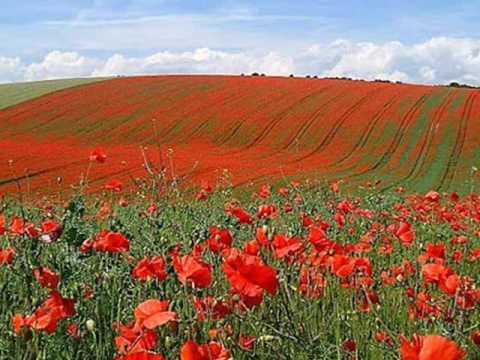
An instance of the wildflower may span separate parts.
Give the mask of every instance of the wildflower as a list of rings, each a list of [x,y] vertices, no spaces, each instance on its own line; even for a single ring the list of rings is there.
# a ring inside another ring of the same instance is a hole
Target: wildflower
[[[160,256],[157,256],[150,259],[146,257],[141,260],[132,271],[132,276],[136,279],[142,281],[147,281],[155,278],[161,281],[165,280],[168,275],[166,271],[166,263],[164,258]]]
[[[97,251],[101,252],[105,252],[116,253],[125,252],[129,251],[129,240],[123,235],[119,233],[107,231],[103,231],[97,235],[91,246]],[[85,247],[88,247],[87,243]]]
[[[16,314],[13,319],[13,325],[16,334],[19,334],[22,328],[27,327],[51,334],[55,332],[59,321],[75,315],[75,311],[74,306],[76,302],[72,299],[64,299],[58,292],[53,291],[50,296],[31,316],[25,317],[19,314]]]
[[[233,242],[233,238],[229,230],[225,229],[221,229],[215,226],[210,228],[210,233],[211,235],[207,242],[209,247],[212,252],[217,253],[221,252],[222,250],[230,248]]]
[[[105,190],[115,192],[121,192],[123,188],[123,183],[118,180],[114,180],[116,179],[112,180],[105,185]]]
[[[10,264],[13,262],[16,253],[14,248],[8,248],[6,249],[0,250],[0,265]]]
[[[234,290],[241,295],[245,303],[252,306],[257,305],[263,300],[264,291],[268,291],[271,295],[275,295],[279,286],[276,271],[272,268],[264,264],[259,257],[248,255],[237,251],[233,251],[225,260],[223,266],[223,270]]]
[[[144,302],[137,306],[134,313],[137,324],[142,327],[147,329],[152,330],[167,323],[171,321],[175,321],[177,317],[176,312],[168,311],[169,301],[163,301],[152,299]]]
[[[201,259],[194,255],[188,255],[180,257],[176,254],[172,256],[174,269],[177,273],[179,279],[181,283],[185,285],[189,282],[193,283],[195,287],[200,288],[207,288],[210,286],[213,279],[211,265],[204,262]]]
[[[180,360],[227,360],[231,359],[230,352],[221,345],[215,342],[210,342],[209,344],[199,345],[195,342],[190,340],[182,346],[180,354]]]
[[[33,274],[36,279],[40,284],[42,287],[51,289],[53,290],[57,288],[60,281],[60,278],[58,274],[46,267],[40,267],[33,270]]]
[[[241,335],[239,339],[239,345],[243,350],[250,351],[254,348],[255,343],[257,339],[256,336],[247,336]]]
[[[435,335],[420,336],[414,335],[412,342],[408,342],[408,340],[401,336],[401,345],[400,352],[402,360],[435,360],[439,359],[446,360],[463,360],[466,356],[466,352],[462,349],[453,341],[441,336]]]
[[[107,157],[107,156],[103,149],[101,148],[95,148],[91,153],[89,157],[89,159],[92,163],[93,162],[95,161],[99,163],[103,163],[106,161]]]

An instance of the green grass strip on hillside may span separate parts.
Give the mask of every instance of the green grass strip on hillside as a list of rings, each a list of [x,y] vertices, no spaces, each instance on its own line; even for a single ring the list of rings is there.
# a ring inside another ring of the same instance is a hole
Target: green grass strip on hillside
[[[105,80],[107,78],[79,78],[77,79],[47,80],[46,81],[30,82],[6,84],[0,84],[0,110],[16,105],[22,102],[30,100],[47,94],[53,92],[68,88]]]

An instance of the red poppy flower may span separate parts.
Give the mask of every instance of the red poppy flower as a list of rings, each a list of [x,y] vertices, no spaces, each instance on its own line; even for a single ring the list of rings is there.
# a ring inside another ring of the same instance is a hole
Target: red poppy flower
[[[270,244],[267,233],[267,227],[265,226],[263,227],[257,228],[256,233],[256,239],[259,245],[260,245],[263,247],[268,247]]]
[[[152,299],[144,302],[137,306],[134,313],[137,324],[142,327],[146,328],[150,330],[154,329],[159,326],[161,326],[171,321],[175,321],[177,318],[176,312],[168,311],[169,301],[163,301]]]
[[[335,245],[334,242],[330,241],[327,236],[326,232],[324,230],[321,226],[313,226],[310,228],[309,239],[310,243],[314,246],[316,251],[319,252],[327,251],[329,250]]]
[[[209,343],[210,344],[199,345],[193,341],[189,341],[183,345],[181,349],[180,358],[182,360],[227,360],[231,359],[230,352],[221,345],[217,343],[213,342]]]
[[[179,279],[182,284],[186,284],[190,281],[198,288],[207,288],[211,285],[212,279],[212,269],[210,265],[202,261],[198,256],[192,255],[188,255],[181,257],[177,255],[172,255],[173,263],[174,268],[177,273]]]
[[[105,252],[116,253],[125,252],[129,251],[129,240],[123,235],[119,233],[106,231],[103,231],[99,234],[98,234],[92,245],[93,249],[100,252]]]
[[[239,207],[235,206],[232,208],[228,209],[228,213],[232,216],[236,218],[240,223],[241,224],[252,224],[253,220],[252,216],[243,209]]]
[[[2,214],[0,214],[0,236],[5,234],[6,232],[6,220],[4,215]]]
[[[68,325],[67,330],[68,334],[74,338],[74,339],[79,340],[81,337],[80,330],[79,326],[75,323],[72,323]]]
[[[411,246],[415,240],[416,236],[415,231],[412,225],[408,223],[403,223],[403,222],[398,225],[397,231],[396,229],[395,234],[400,241],[401,241],[403,245],[407,246]]]
[[[114,327],[119,334],[115,339],[118,352],[122,354],[130,354],[152,350],[156,347],[158,338],[157,332],[153,330],[144,329],[136,323],[132,323],[129,327],[122,324],[116,324]]]
[[[89,160],[93,162],[94,161],[95,161],[99,163],[103,163],[106,161],[107,157],[107,156],[103,149],[101,148],[95,148],[91,153],[89,157]]]
[[[427,193],[424,198],[425,198],[425,200],[432,202],[438,202],[440,199],[440,194],[438,192],[434,191],[431,191]]]
[[[136,352],[128,355],[118,357],[113,360],[164,360],[166,359],[162,356],[154,353],[144,351],[140,352]]]
[[[133,270],[132,273],[133,278],[143,281],[147,281],[155,278],[161,281],[165,280],[168,275],[166,271],[166,263],[164,258],[160,256],[157,256],[150,259],[146,258],[142,259]]]
[[[123,183],[118,180],[111,180],[110,182],[105,185],[105,190],[116,192],[121,192],[123,188]]]
[[[46,267],[40,267],[33,270],[33,274],[36,279],[40,284],[42,287],[46,288],[55,289],[59,286],[60,278],[58,274]]]
[[[13,262],[16,253],[14,248],[8,248],[6,249],[0,250],[0,265],[10,264]]]
[[[197,193],[195,197],[196,197],[196,199],[200,201],[204,201],[208,199],[208,193],[202,189],[203,190],[201,190]]]
[[[42,240],[48,243],[50,243],[55,241],[62,235],[63,229],[62,225],[61,225],[54,221],[46,221],[41,224],[41,228],[43,236],[42,235]]]
[[[196,311],[199,321],[204,321],[210,318],[216,321],[224,318],[228,315],[232,313],[232,308],[231,304],[220,301],[208,295],[205,299],[195,299],[193,304]]]
[[[23,235],[25,232],[25,224],[24,220],[20,218],[15,216],[12,220],[12,225],[11,223],[10,231],[15,235]]]
[[[281,234],[277,234],[272,241],[272,245],[275,251],[275,256],[280,259],[289,256],[294,256],[302,252],[303,248],[303,244],[300,238],[289,238],[286,236]]]
[[[426,283],[430,283],[437,284],[447,295],[454,296],[461,284],[461,280],[459,276],[454,273],[452,269],[444,266],[440,264],[427,264],[422,267],[422,272]]]
[[[356,342],[354,340],[350,339],[349,339],[345,341],[342,346],[345,351],[350,352],[355,352],[357,348]]]
[[[279,285],[276,271],[272,268],[263,264],[262,260],[258,257],[241,253],[238,251],[232,251],[223,264],[223,269],[233,289],[247,300],[251,300],[251,305],[257,305],[262,301],[264,290],[268,292],[272,295],[276,294]]]
[[[472,333],[471,337],[473,342],[479,347],[480,347],[480,331],[475,331],[477,332]]]
[[[289,189],[285,187],[283,187],[278,189],[278,194],[279,192],[280,196],[287,198],[289,195]]]
[[[339,184],[340,186],[340,181],[337,181],[331,184],[331,188],[332,192],[337,193],[339,193],[340,189]]]
[[[258,255],[261,249],[260,245],[257,240],[250,240],[252,241],[248,241],[245,245],[245,253],[251,255]]]
[[[444,260],[445,258],[446,246],[443,244],[439,244],[435,245],[430,243],[428,244],[427,245],[427,257],[431,259],[440,259]]]
[[[241,335],[239,339],[239,346],[244,350],[251,351],[253,348],[257,339],[256,336],[245,336]]]
[[[260,205],[257,214],[257,218],[260,219],[273,219],[277,218],[279,214],[279,210],[277,206],[273,205]]]
[[[217,253],[221,252],[222,250],[230,248],[233,242],[233,238],[229,230],[225,229],[221,229],[217,227],[210,227],[210,234],[211,234],[210,238],[207,242],[209,247],[212,252]]]
[[[271,195],[271,189],[270,185],[264,184],[266,185],[262,185],[260,190],[258,194],[260,198],[264,199],[268,199]]]
[[[75,311],[74,306],[76,302],[72,299],[64,299],[58,292],[53,291],[48,299],[30,316],[25,318],[21,314],[16,314],[13,319],[13,324],[16,335],[20,332],[23,327],[29,327],[36,330],[43,331],[50,334],[56,331],[59,321],[75,315]]]
[[[388,346],[393,346],[394,344],[394,342],[391,336],[384,332],[378,332],[375,336],[376,341],[377,341],[380,343],[382,343]]]
[[[403,360],[436,360],[440,359],[445,360],[463,360],[466,356],[466,352],[462,349],[453,341],[441,336],[436,335],[418,336],[414,335],[412,342],[408,342],[408,340],[401,336],[401,344],[400,353]]]

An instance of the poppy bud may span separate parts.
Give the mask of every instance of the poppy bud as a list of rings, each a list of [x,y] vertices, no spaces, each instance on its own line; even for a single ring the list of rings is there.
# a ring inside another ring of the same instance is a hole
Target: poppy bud
[[[88,319],[86,322],[86,327],[88,331],[93,332],[95,329],[95,325],[96,327],[95,321],[91,319]]]
[[[477,332],[472,333],[471,337],[473,342],[480,348],[480,331],[475,331]]]

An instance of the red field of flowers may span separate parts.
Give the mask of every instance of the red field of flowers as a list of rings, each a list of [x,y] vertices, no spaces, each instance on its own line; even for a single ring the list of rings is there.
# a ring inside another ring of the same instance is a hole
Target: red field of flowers
[[[324,178],[330,182],[341,179],[347,184],[356,185],[379,180],[378,187],[385,188],[400,186],[419,191],[434,189],[462,191],[472,185],[465,182],[480,159],[478,132],[480,125],[480,92],[475,90],[342,80],[252,77],[192,76],[118,78],[55,92],[0,111],[0,192],[11,192],[20,184],[34,192],[54,192],[71,184],[78,184],[80,175],[88,170],[88,156],[93,148],[101,147],[110,155],[108,166],[97,167],[90,177],[90,184],[97,188],[114,179],[129,187],[133,180],[146,174],[145,163],[164,164],[169,177],[192,184],[199,184],[202,180],[215,181],[227,171],[235,186],[283,179],[317,177]]]

